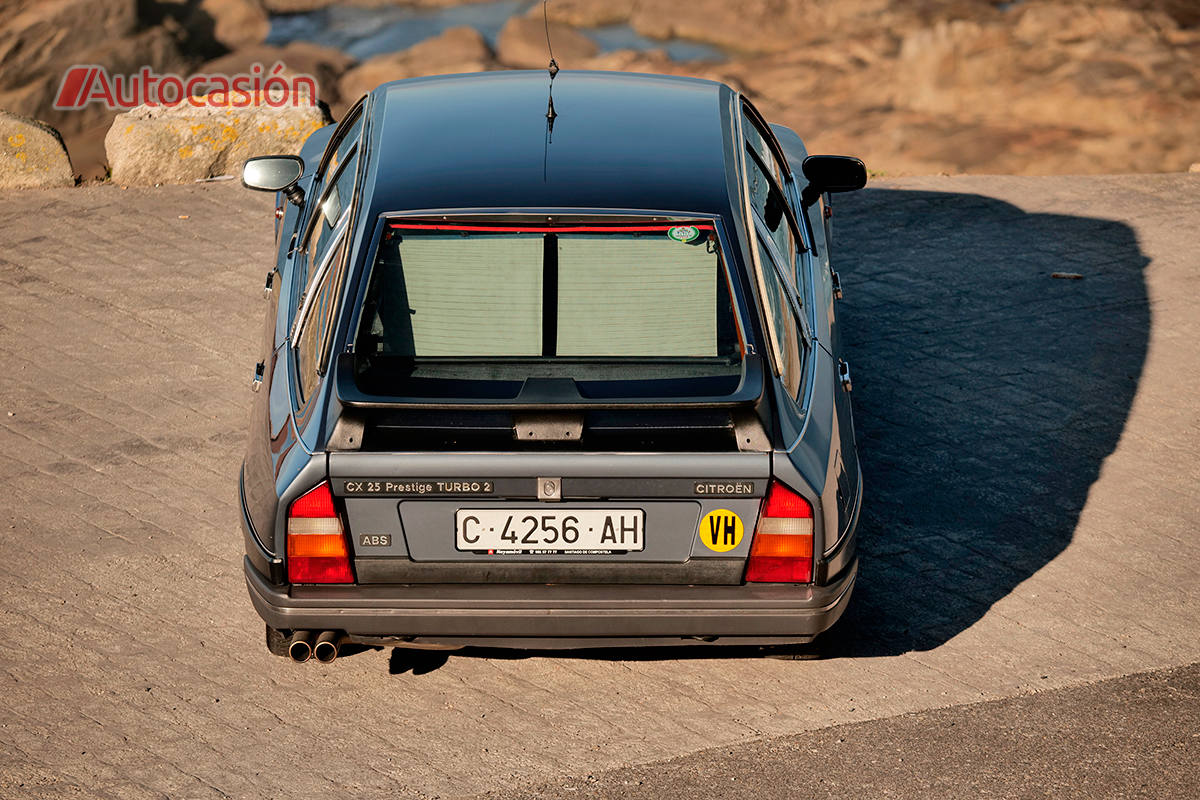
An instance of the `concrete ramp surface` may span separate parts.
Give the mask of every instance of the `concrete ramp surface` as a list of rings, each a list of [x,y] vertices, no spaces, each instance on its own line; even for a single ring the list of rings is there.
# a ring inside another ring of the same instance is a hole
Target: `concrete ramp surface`
[[[862,569],[851,612],[820,661],[782,661],[743,651],[687,649],[574,653],[362,651],[329,665],[297,665],[269,655],[242,581],[236,483],[251,396],[248,387],[265,313],[260,289],[272,261],[271,200],[227,184],[123,190],[116,186],[9,193],[0,209],[0,473],[6,500],[0,520],[0,619],[9,639],[0,648],[0,796],[153,797],[306,797],[328,790],[358,797],[457,796],[523,787],[836,725],[1060,688],[1200,661],[1200,401],[1200,259],[1200,175],[1079,177],[984,177],[887,180],[835,203],[834,227],[866,495],[861,533]]]

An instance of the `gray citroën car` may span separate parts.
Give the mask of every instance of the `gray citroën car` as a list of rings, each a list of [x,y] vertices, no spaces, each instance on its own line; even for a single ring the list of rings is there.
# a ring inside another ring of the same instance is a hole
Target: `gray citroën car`
[[[807,642],[833,624],[846,607],[857,572],[854,540],[862,493],[849,400],[850,370],[840,357],[835,308],[841,290],[829,254],[828,194],[864,186],[863,162],[843,156],[809,156],[795,132],[767,124],[746,99],[724,84],[676,77],[565,71],[555,79],[549,112],[545,72],[497,72],[408,80],[382,85],[361,100],[340,123],[312,134],[300,155],[250,159],[242,179],[249,188],[277,192],[277,261],[267,280],[270,309],[254,380],[257,396],[240,484],[247,584],[273,653],[332,661],[341,642],[421,647],[484,644],[531,648],[645,644],[779,644]]]

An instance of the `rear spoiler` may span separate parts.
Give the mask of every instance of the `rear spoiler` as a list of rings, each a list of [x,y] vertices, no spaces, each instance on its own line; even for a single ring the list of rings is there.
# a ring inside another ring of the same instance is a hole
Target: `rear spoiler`
[[[479,411],[483,410],[543,412],[663,409],[736,409],[756,406],[762,397],[765,385],[762,356],[747,353],[743,358],[743,374],[737,389],[731,394],[721,396],[639,397],[594,399],[583,396],[573,379],[527,379],[514,398],[502,399],[474,396],[448,397],[426,397],[383,396],[364,393],[354,380],[354,354],[344,353],[337,358],[334,380],[337,397],[342,406],[352,409],[410,409],[414,410]]]

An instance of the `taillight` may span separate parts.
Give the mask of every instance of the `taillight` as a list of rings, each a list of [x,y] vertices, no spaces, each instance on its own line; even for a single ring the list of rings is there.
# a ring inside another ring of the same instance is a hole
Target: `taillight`
[[[754,536],[746,572],[746,582],[805,583],[812,580],[813,513],[811,507],[806,500],[782,484],[771,481]]]
[[[287,562],[289,583],[353,583],[354,579],[346,538],[340,517],[336,510],[328,482],[323,482],[294,501],[289,510],[287,528]]]

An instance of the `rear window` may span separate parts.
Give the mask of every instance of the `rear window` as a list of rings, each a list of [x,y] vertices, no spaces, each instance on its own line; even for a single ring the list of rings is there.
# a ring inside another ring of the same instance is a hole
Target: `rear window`
[[[357,380],[363,392],[400,396],[459,395],[514,397],[527,379],[571,379],[581,396],[715,395],[732,393],[739,385],[743,349],[720,246],[713,224],[705,221],[534,226],[450,224],[408,220],[390,222],[376,257],[355,346]]]

